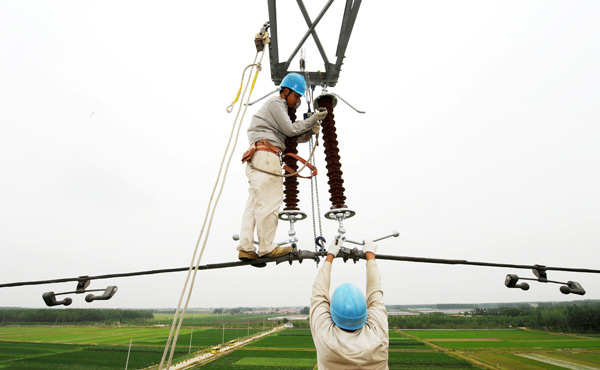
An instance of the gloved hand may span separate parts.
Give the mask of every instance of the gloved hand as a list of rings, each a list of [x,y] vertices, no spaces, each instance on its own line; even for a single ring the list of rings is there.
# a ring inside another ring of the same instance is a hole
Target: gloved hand
[[[322,121],[327,115],[328,111],[324,108],[322,107],[317,109],[319,110],[312,115],[319,121]]]
[[[339,252],[341,246],[343,242],[342,238],[336,238],[330,245],[328,249],[328,254],[332,254],[335,258]]]
[[[378,246],[377,245],[377,244],[372,241],[368,240],[364,240],[364,245],[362,249],[365,254],[368,252],[374,253],[375,255]]]
[[[312,128],[312,132],[314,135],[318,135],[320,131],[320,125],[317,121],[317,125],[316,123]]]

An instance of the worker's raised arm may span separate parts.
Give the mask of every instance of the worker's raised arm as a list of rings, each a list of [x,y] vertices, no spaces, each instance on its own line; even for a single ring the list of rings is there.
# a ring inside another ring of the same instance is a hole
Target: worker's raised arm
[[[363,249],[367,259],[367,286],[366,291],[367,305],[369,312],[369,320],[371,320],[383,329],[387,330],[387,314],[383,298],[383,293],[381,289],[381,275],[376,261],[375,254],[377,246],[374,242],[366,240]]]
[[[331,275],[332,262],[339,251],[341,243],[341,240],[336,240],[330,245],[326,259],[318,273],[313,284],[310,311],[310,324],[313,332],[318,331],[320,327],[330,325],[332,321],[330,313],[330,299],[329,295]]]
[[[323,265],[319,270],[312,287],[312,293],[310,309],[310,326],[313,333],[320,332],[320,328],[325,327],[331,323],[329,288],[330,290],[331,271],[332,265],[331,261],[326,260]]]

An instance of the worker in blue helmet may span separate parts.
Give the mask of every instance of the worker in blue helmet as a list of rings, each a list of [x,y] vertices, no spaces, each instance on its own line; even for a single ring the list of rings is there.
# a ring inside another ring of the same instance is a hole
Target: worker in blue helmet
[[[242,220],[238,249],[238,259],[249,261],[262,257],[279,257],[290,253],[293,248],[276,246],[274,242],[278,221],[278,214],[283,201],[283,195],[282,166],[280,154],[285,150],[285,141],[287,137],[298,137],[298,142],[306,142],[312,134],[317,134],[319,130],[319,122],[327,115],[327,111],[318,111],[307,119],[292,122],[288,113],[288,108],[298,108],[306,90],[306,82],[303,76],[297,73],[289,73],[282,81],[279,95],[269,98],[252,118],[247,133],[250,146],[242,158],[242,162],[247,162],[246,173],[249,183],[249,194]],[[258,244],[258,251],[254,243],[254,233],[256,229]],[[261,267],[266,264],[254,264],[254,266]]]
[[[332,263],[340,248],[343,240],[339,239],[331,243],[325,262],[319,271],[313,285],[310,313],[310,323],[313,339],[317,352],[318,370],[337,369],[388,369],[388,352],[389,346],[388,319],[381,288],[380,274],[375,255],[377,245],[371,241],[365,241],[363,248],[367,261],[366,266],[367,277],[366,290],[366,297],[359,288],[351,284],[343,284],[336,289],[330,299],[329,294]]]

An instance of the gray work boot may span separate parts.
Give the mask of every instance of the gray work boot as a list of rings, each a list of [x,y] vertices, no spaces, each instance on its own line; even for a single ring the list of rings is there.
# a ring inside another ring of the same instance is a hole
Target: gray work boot
[[[276,247],[274,250],[269,253],[262,256],[262,257],[267,258],[272,258],[284,256],[292,252],[292,247]]]
[[[238,259],[242,261],[251,261],[256,260],[259,258],[256,252],[254,251],[246,251],[240,250],[238,255]],[[266,266],[266,262],[258,262],[250,264],[255,267],[264,267]]]

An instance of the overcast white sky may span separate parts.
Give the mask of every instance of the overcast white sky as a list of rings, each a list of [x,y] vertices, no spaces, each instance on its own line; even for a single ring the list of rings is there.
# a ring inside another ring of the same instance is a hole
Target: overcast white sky
[[[351,39],[336,92],[367,114],[360,115],[341,102],[335,111],[347,204],[357,215],[345,223],[349,239],[376,238],[398,229],[401,237],[380,242],[381,254],[599,269],[600,217],[600,68],[600,4],[596,1],[363,1]],[[265,1],[65,1],[0,0],[0,249],[0,283],[188,266],[234,116],[224,111],[237,92],[242,69],[255,58],[253,36],[269,18]],[[550,280],[579,281],[588,292],[584,297],[560,294],[558,285],[533,283],[529,292],[504,287],[505,274],[533,277],[531,271],[380,261],[386,304],[463,303],[600,299],[600,275],[549,272]],[[301,265],[233,268],[199,273],[190,307],[309,305],[311,284],[318,269],[308,260]],[[231,235],[238,232],[248,189],[243,166],[237,161],[247,146],[245,130],[258,105],[249,109],[202,263],[229,262],[238,258]],[[110,301],[87,304],[83,295],[74,297],[73,307],[176,307],[186,273],[94,281],[89,288],[118,285],[119,291]],[[74,291],[75,283],[0,289],[0,306],[44,307],[42,292]],[[307,28],[295,2],[279,2],[281,58],[287,57]],[[344,0],[336,1],[317,30],[331,60],[334,56]],[[334,263],[332,288],[347,281],[364,287],[364,262],[356,264]],[[322,148],[317,152],[322,210],[330,208]],[[273,89],[267,55],[254,93],[257,98]],[[296,223],[302,249],[313,249],[311,219]],[[310,214],[309,183],[301,182],[301,208]],[[321,69],[316,48],[307,47],[308,69]],[[326,1],[305,1],[313,20]],[[337,222],[322,220],[328,240],[336,233]],[[280,223],[277,240],[287,239],[287,224]]]

